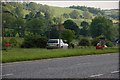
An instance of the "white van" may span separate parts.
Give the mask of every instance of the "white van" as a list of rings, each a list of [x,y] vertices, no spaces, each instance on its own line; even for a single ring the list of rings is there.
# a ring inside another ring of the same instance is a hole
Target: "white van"
[[[63,42],[63,40],[61,39],[49,39],[47,43],[47,49],[62,48],[68,48],[68,44]],[[59,41],[60,41],[60,42],[59,43]]]

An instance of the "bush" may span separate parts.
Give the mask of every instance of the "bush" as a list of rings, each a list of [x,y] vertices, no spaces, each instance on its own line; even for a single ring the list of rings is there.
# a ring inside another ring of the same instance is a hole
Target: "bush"
[[[114,44],[112,43],[114,42],[108,41],[106,42],[106,46],[111,47],[113,47]]]
[[[92,40],[91,43],[92,46],[96,46],[97,44],[98,42],[99,44],[100,40],[105,40],[105,37],[101,35],[97,37]],[[104,44],[104,43],[103,42],[103,44]]]
[[[12,38],[8,41],[12,44],[12,47],[16,47],[17,45],[17,43],[16,39]]]
[[[24,41],[21,46],[21,48],[45,48],[47,44],[47,38],[38,36],[28,36],[26,37],[25,37]]]
[[[2,50],[6,50],[6,46],[4,45],[6,41],[7,42],[9,41],[6,39],[5,38],[2,42]]]
[[[93,46],[96,46],[99,41],[99,39],[98,38],[94,38],[91,42],[92,47]]]
[[[90,46],[90,44],[91,44],[89,39],[87,38],[82,38],[79,43],[79,46]]]

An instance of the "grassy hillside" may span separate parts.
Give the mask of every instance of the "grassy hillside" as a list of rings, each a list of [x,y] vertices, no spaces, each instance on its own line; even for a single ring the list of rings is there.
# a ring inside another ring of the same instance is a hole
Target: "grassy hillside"
[[[84,11],[76,9],[67,8],[63,7],[56,7],[50,6],[50,7],[54,12],[54,17],[61,17],[61,15],[65,13],[69,14],[70,13],[74,10],[77,10],[81,16],[84,12]],[[74,19],[68,18],[72,20],[80,27],[81,22],[84,21],[91,22],[91,20],[89,19],[84,19],[80,18],[78,19]],[[68,19],[65,18],[62,18],[62,22],[63,22]],[[92,13],[89,14],[93,16],[91,17],[94,17]]]
[[[119,20],[119,9],[113,9],[109,10],[104,10],[105,15],[106,15],[113,19],[118,20]]]
[[[85,20],[82,18],[77,19],[65,18],[62,16],[64,13],[69,14],[74,10],[78,11],[80,15],[83,15],[84,11],[76,9],[69,8],[65,7],[61,7],[49,6],[49,7],[54,13],[53,12],[53,17],[58,17],[62,18],[62,23],[66,20],[70,19],[74,21],[79,27],[81,23],[81,22]],[[15,8],[16,4],[7,4],[5,3],[4,7],[3,5],[3,10],[8,11],[16,15],[16,6]],[[24,19],[27,13],[28,15],[31,11],[29,9],[25,9],[27,8],[25,7],[21,4],[18,5],[17,3],[18,7],[19,6],[20,13],[19,11],[19,13],[24,16],[23,17]],[[89,12],[89,13],[93,18],[93,14]],[[89,20],[87,19],[87,20],[84,21],[91,22],[91,20]],[[34,9],[35,5],[32,5],[32,6]],[[29,7],[30,8],[32,9],[33,8]],[[38,7],[39,7],[39,6],[38,5]],[[23,7],[24,7],[24,8],[23,9]],[[37,9],[36,8],[36,10],[37,10]]]
[[[68,14],[74,10],[80,11],[79,12],[81,15],[83,12],[83,11],[75,9],[66,8],[60,7],[56,7],[50,6],[50,8],[54,11],[55,15],[53,16],[58,17],[60,17],[62,14],[67,13],[68,13]]]

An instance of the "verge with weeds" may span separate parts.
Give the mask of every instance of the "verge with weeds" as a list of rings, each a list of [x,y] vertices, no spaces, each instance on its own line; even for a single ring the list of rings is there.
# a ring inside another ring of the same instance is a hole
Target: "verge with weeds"
[[[34,48],[30,49],[14,48],[10,50],[6,51],[2,51],[2,63],[13,62],[21,61],[36,60],[46,59],[53,58],[69,57],[74,56],[90,55],[102,54],[111,53],[115,53],[119,52],[118,49],[119,48],[109,48],[97,50],[93,47],[89,48],[91,47],[87,47],[85,48],[69,49],[54,49],[50,50],[44,49]]]

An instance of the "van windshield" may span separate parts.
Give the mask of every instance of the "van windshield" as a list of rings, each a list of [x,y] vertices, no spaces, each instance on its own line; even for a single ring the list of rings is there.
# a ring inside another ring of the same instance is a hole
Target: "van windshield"
[[[48,43],[58,43],[58,40],[49,40]]]

